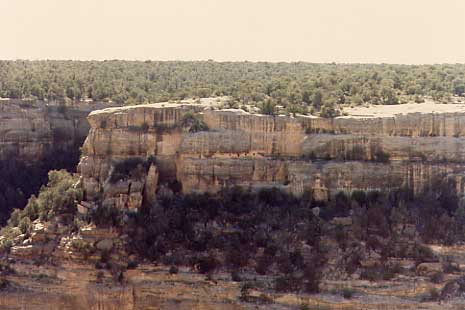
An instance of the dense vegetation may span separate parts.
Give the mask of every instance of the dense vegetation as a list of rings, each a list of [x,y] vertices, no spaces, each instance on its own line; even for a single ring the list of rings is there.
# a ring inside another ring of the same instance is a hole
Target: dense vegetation
[[[421,102],[424,96],[430,96],[435,100],[448,102],[453,95],[462,96],[465,91],[465,64],[412,66],[406,65],[340,64],[284,63],[221,62],[205,61],[188,62],[124,61],[113,60],[100,62],[94,61],[0,61],[0,97],[19,98],[33,98],[62,101],[89,99],[96,101],[112,101],[119,104],[132,104],[183,99],[189,97],[203,97],[225,95],[233,97],[232,105],[251,104],[261,108],[264,113],[272,114],[274,105],[282,105],[290,113],[320,111],[323,116],[334,116],[337,112],[337,105],[348,104],[358,105],[363,103],[384,104],[394,104],[411,100]]]
[[[82,190],[75,185],[79,179],[64,170],[53,170],[48,173],[48,181],[47,185],[42,187],[37,197],[33,195],[28,199],[26,207],[22,210],[18,209],[14,209],[8,220],[8,225],[3,228],[0,234],[5,237],[0,243],[0,248],[5,249],[12,245],[12,240],[20,234],[29,234],[32,229],[32,222],[38,219],[44,221],[55,220],[59,220],[64,224],[68,225],[73,222],[76,211],[76,203],[82,199]]]
[[[21,162],[13,157],[7,160],[0,161],[0,225],[4,225],[9,217],[12,210],[16,208],[21,209],[25,207],[28,198],[32,195],[37,195],[41,186],[47,183],[48,172],[52,169],[65,169],[69,171],[75,171],[79,158],[79,147],[77,146],[68,151],[60,150],[53,151],[46,155],[42,161],[33,164]]]
[[[350,196],[341,192],[327,202],[314,201],[310,192],[299,198],[275,189],[266,189],[256,192],[235,187],[224,190],[216,194],[176,194],[165,191],[153,205],[147,205],[138,211],[120,210],[107,206],[100,206],[84,217],[76,214],[76,204],[82,197],[82,191],[75,185],[77,179],[65,171],[51,171],[48,186],[42,188],[38,197],[30,197],[26,209],[13,211],[7,227],[2,230],[1,248],[7,249],[19,234],[30,234],[33,220],[59,222],[65,225],[71,234],[90,221],[101,227],[112,227],[125,236],[126,251],[133,259],[155,261],[171,266],[170,273],[176,273],[179,266],[191,266],[211,279],[217,270],[230,270],[233,281],[244,281],[244,295],[254,284],[279,291],[293,291],[318,292],[321,279],[333,276],[340,278],[348,277],[356,273],[364,280],[390,280],[397,274],[415,274],[415,270],[404,270],[390,259],[405,258],[414,260],[417,265],[426,262],[437,262],[438,258],[422,243],[456,244],[465,242],[465,208],[453,191],[454,186],[446,181],[437,181],[420,196],[413,198],[410,192],[401,190],[388,193],[355,191]],[[85,257],[100,255],[101,259],[96,264],[96,268],[108,268],[117,272],[117,278],[123,278],[125,268],[137,268],[137,261],[130,260],[124,268],[120,261],[112,263],[112,253],[107,250],[100,252],[89,243],[75,249],[83,251]],[[444,260],[444,272],[455,272],[457,267]],[[443,275],[438,273],[430,278],[435,283],[443,281]],[[378,257],[376,265],[365,265],[362,261]],[[269,279],[273,279],[271,288]]]
[[[160,197],[155,205],[145,207],[137,212],[124,215],[119,211],[101,207],[101,211],[93,214],[93,220],[102,225],[118,225],[130,238],[128,251],[141,257],[171,265],[192,265],[202,273],[209,274],[220,269],[230,270],[233,277],[240,278],[241,272],[274,276],[274,289],[281,291],[297,291],[316,292],[323,273],[326,277],[335,271],[328,270],[327,260],[331,258],[337,267],[338,276],[359,273],[362,278],[370,280],[390,279],[402,271],[399,266],[391,263],[388,258],[410,258],[418,263],[437,261],[435,255],[421,243],[457,244],[465,241],[465,210],[447,182],[437,181],[419,197],[413,198],[410,192],[401,190],[388,193],[355,191],[349,196],[341,192],[328,202],[314,201],[310,193],[298,198],[275,189],[268,189],[254,192],[237,188],[230,188],[216,194],[167,195]],[[378,265],[363,268],[361,261],[373,255],[380,257]],[[341,224],[339,219],[350,219],[349,224]]]

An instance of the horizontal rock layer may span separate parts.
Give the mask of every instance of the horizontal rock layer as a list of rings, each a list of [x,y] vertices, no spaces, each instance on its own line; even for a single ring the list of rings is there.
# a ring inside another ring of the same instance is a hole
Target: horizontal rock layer
[[[109,106],[105,104],[94,104],[90,105],[82,103],[78,105],[69,106],[49,105],[43,102],[38,102],[32,103],[19,100],[2,100],[0,103],[0,160],[16,159],[28,163],[33,163],[41,160],[49,153],[53,151],[66,150],[79,147],[86,137],[90,127],[87,120],[87,116],[91,111]]]
[[[167,105],[148,105],[106,109],[89,114],[90,131],[83,147],[83,155],[79,167],[87,199],[91,201],[103,201],[119,207],[138,207],[146,200],[153,200],[155,192],[175,180],[182,185],[183,192],[204,191],[215,192],[225,187],[236,185],[254,188],[277,186],[298,195],[306,191],[313,192],[317,198],[325,199],[338,191],[369,190],[385,190],[405,187],[417,193],[432,183],[435,177],[451,177],[456,181],[457,191],[463,192],[462,178],[465,171],[465,113],[417,113],[377,118],[343,117],[332,119],[309,117],[297,117],[253,115],[239,110],[210,110],[194,105]],[[144,160],[151,158],[152,163],[146,166],[144,173],[135,176],[128,173],[126,178],[114,181],[115,168],[117,164],[134,157]],[[194,132],[183,126],[185,117],[195,117],[208,126],[209,130]]]

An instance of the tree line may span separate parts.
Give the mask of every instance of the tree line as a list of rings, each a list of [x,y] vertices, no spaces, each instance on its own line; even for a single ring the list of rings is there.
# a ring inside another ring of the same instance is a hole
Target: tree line
[[[452,96],[463,96],[465,89],[465,64],[424,65],[358,64],[319,64],[299,62],[292,63],[241,62],[187,61],[122,61],[118,60],[102,61],[20,61],[0,61],[0,97],[44,100],[64,102],[74,102],[83,100],[104,101],[111,101],[117,104],[126,105],[201,97],[226,95],[233,99],[231,104],[239,107],[245,104],[259,107],[268,114],[273,113],[276,105],[282,106],[289,113],[321,113],[325,116],[334,116],[341,104],[359,105],[364,103],[377,104],[397,104],[409,101],[421,102],[425,96],[444,103],[450,102]]]

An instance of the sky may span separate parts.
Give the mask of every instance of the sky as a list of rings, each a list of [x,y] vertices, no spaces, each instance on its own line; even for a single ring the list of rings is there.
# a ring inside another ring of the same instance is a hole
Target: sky
[[[435,63],[465,63],[465,0],[0,0],[0,59],[89,59],[166,60],[268,61],[291,61],[356,63],[397,63],[412,64]]]

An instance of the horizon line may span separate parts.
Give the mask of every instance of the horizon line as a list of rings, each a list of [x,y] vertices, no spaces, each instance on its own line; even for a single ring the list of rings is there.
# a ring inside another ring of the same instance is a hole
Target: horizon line
[[[98,59],[83,59],[61,58],[40,58],[32,59],[34,58],[27,59],[23,58],[9,59],[0,59],[1,62],[11,61],[16,62],[26,61],[33,62],[59,61],[82,62],[109,62],[113,61],[130,62],[186,62],[184,63],[193,62],[202,62],[225,63],[252,63],[291,64],[305,63],[306,64],[331,65],[401,65],[412,66],[445,65],[465,65],[465,62],[442,62],[420,63],[383,62],[358,62],[354,61],[340,62],[333,61],[329,62],[315,62],[304,60],[230,60],[200,59],[167,59],[163,60],[157,59],[128,59],[120,58]]]

